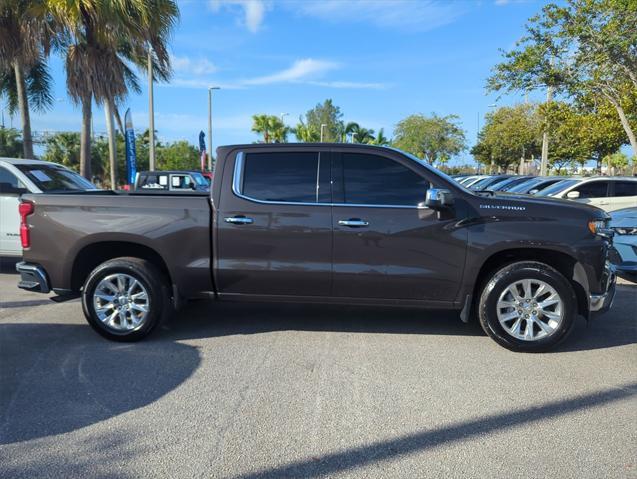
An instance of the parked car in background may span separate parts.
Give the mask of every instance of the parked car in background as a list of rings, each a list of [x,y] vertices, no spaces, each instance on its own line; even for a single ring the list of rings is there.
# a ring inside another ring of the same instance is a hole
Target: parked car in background
[[[481,180],[490,177],[487,175],[473,175],[475,176],[470,176],[460,181],[460,185],[461,184],[466,187],[470,187],[477,182]]]
[[[509,193],[524,194],[534,194],[566,178],[561,176],[555,176],[551,177],[532,177],[519,184],[515,185],[507,190]]]
[[[210,187],[210,182],[201,172],[195,171],[142,171],[137,174],[135,185],[135,189],[150,189],[160,191],[209,191]]]
[[[487,189],[494,191],[506,192],[511,188],[528,180],[534,177],[530,176],[514,176],[496,183],[492,185]]]
[[[637,283],[637,207],[633,208],[628,208],[615,211],[611,214],[611,218],[610,226],[614,232],[613,245],[614,249],[617,254],[614,258],[617,274],[624,279]]]
[[[20,241],[20,217],[18,209],[20,195],[27,193],[70,193],[78,191],[97,190],[94,185],[75,172],[59,164],[36,160],[28,160],[5,158],[0,158],[0,256],[22,257],[22,249]]]
[[[537,193],[536,196],[545,196],[569,199],[601,208],[607,211],[613,211],[624,208],[637,207],[637,178],[631,177],[592,177],[588,178],[573,178],[560,181]]]
[[[499,182],[509,178],[514,175],[495,175],[484,178],[477,182],[473,183],[470,187],[472,190],[479,191],[486,190],[492,185]]]

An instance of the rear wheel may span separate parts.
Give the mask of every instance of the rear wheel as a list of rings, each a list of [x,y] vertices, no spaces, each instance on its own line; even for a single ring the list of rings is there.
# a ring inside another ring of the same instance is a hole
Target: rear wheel
[[[136,258],[116,258],[103,263],[93,270],[85,282],[82,297],[83,310],[88,323],[100,334],[109,339],[119,341],[137,341],[148,335],[161,320],[165,307],[169,306],[163,293],[166,282],[162,273],[150,262]]]
[[[566,278],[556,270],[545,264],[538,262],[525,261],[510,264],[495,272],[485,285],[480,298],[479,309],[480,323],[485,332],[499,344],[513,351],[532,352],[540,352],[549,350],[566,338],[574,326],[576,315],[576,298],[572,287]]]

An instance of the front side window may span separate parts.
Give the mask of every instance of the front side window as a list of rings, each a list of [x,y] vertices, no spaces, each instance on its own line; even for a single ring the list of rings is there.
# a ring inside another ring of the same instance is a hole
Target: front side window
[[[613,184],[615,185],[614,192],[614,196],[616,197],[637,196],[637,181],[618,181]]]
[[[583,184],[580,186],[573,189],[572,191],[576,191],[580,193],[579,198],[595,198],[606,197],[607,195],[608,181],[592,181]]]
[[[44,164],[23,164],[15,166],[24,174],[43,192],[64,192],[73,191],[96,190],[95,186],[78,174],[63,167]]]
[[[300,202],[313,203],[317,202],[317,178],[319,167],[319,154],[315,152],[280,152],[276,153],[251,153],[247,154],[244,161],[243,172],[242,194],[250,198],[266,201],[287,202]]]
[[[342,153],[343,169],[343,190],[344,202],[351,204],[401,206],[416,206],[424,201],[429,182],[417,173],[403,165],[391,159],[375,155],[354,153]]]

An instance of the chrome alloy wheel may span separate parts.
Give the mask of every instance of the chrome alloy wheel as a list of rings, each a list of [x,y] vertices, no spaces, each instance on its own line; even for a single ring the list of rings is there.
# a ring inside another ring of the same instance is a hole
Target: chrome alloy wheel
[[[135,330],[142,326],[150,310],[150,301],[148,293],[140,281],[129,275],[121,273],[105,276],[97,285],[93,294],[93,306],[100,321],[109,328],[119,332],[127,332]]]
[[[496,306],[499,323],[506,332],[515,338],[526,341],[536,341],[547,337],[553,334],[561,324],[564,316],[564,307],[562,299],[554,288],[544,281],[536,279],[523,279],[515,282],[507,287],[500,295]]]

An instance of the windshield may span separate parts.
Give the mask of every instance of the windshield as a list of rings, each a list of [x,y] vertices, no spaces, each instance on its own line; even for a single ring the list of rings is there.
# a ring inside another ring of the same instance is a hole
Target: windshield
[[[519,184],[515,185],[508,190],[510,192],[521,192],[525,193],[530,190],[534,188],[533,187],[547,181],[543,179],[535,178],[533,179],[528,179],[523,182]]]
[[[55,192],[76,191],[93,190],[97,189],[94,185],[80,175],[61,166],[57,166],[44,164],[20,164],[22,165],[14,165],[23,173],[43,192]]]
[[[192,173],[191,175],[195,181],[199,186],[207,187],[210,185],[209,184],[205,177],[200,173]]]
[[[563,180],[556,183],[542,190],[535,195],[537,196],[549,196],[559,192],[567,188],[576,184],[580,180],[566,179],[568,180]]]

